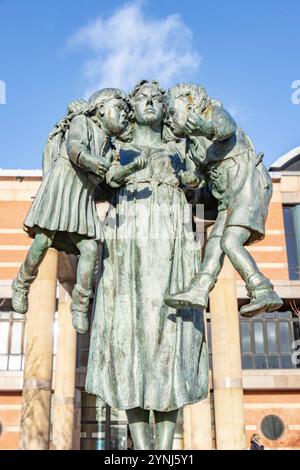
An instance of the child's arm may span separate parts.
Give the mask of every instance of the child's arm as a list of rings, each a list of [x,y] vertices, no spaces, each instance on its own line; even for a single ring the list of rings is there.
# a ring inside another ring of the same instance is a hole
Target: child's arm
[[[70,159],[75,165],[87,172],[92,172],[103,180],[109,167],[109,163],[104,159],[90,153],[89,148],[89,143],[87,133],[87,129],[86,116],[81,115],[74,118],[71,122],[67,142],[67,152]]]
[[[188,116],[186,124],[186,131],[188,135],[199,136],[203,136],[212,141],[221,141],[227,139],[236,133],[237,129],[237,125],[229,113],[221,106],[213,106],[212,111],[212,118],[209,122],[196,113],[192,113]]]
[[[146,167],[147,163],[147,159],[143,157],[137,157],[134,161],[126,165],[122,166],[119,161],[113,162],[106,176],[106,183],[110,186],[114,188],[118,188],[124,184],[126,179],[127,178],[138,171]]]
[[[192,150],[190,145],[187,145],[187,151],[185,159],[186,163],[186,171],[181,171],[179,174],[180,180],[183,185],[189,188],[196,189],[201,189],[206,185],[206,181],[203,175],[201,170],[201,166],[198,160],[195,161]],[[196,147],[199,152],[198,146],[196,146]],[[190,142],[190,139],[187,140]],[[192,143],[195,145],[195,142]]]

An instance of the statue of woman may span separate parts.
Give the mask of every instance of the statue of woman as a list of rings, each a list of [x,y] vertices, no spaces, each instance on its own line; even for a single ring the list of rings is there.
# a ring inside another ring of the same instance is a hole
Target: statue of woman
[[[199,250],[190,227],[191,214],[184,193],[180,187],[180,172],[186,168],[185,160],[173,143],[165,143],[162,138],[166,100],[165,93],[156,82],[141,81],[130,95],[134,116],[131,141],[122,145],[118,157],[107,174],[107,183],[117,189],[108,215],[103,253],[103,267],[96,291],[86,386],[87,392],[98,396],[110,406],[126,412],[135,449],[151,449],[149,418],[150,410],[154,410],[155,426],[155,449],[172,449],[178,410],[182,407],[199,401],[207,396],[208,382],[208,365],[202,311],[195,309],[176,310],[164,305],[164,295],[170,291],[175,292],[189,284],[200,264]],[[147,162],[139,171],[130,170],[136,159],[146,158]]]

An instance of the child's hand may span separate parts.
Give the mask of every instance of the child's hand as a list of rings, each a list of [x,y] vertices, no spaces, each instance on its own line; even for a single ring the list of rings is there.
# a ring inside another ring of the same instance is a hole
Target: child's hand
[[[109,168],[109,163],[104,160],[105,159],[100,159],[96,157],[92,157],[88,158],[85,158],[84,164],[86,168],[90,170],[93,173],[103,179],[104,179]]]
[[[197,177],[194,172],[188,171],[181,171],[179,174],[180,180],[182,184],[193,187],[199,186],[198,185],[199,182]]]
[[[206,186],[206,181],[204,177],[200,175],[198,177],[194,172],[190,171],[181,171],[179,174],[180,180],[182,184],[191,188],[194,188],[201,189]]]
[[[197,135],[206,135],[207,127],[207,122],[203,119],[199,115],[195,113],[191,113],[188,117],[185,126],[185,130],[188,135],[193,135],[196,131]]]

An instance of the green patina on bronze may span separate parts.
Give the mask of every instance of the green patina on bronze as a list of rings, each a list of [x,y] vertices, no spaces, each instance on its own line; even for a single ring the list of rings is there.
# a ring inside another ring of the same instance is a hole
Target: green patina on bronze
[[[244,246],[263,238],[268,207],[272,193],[272,182],[262,162],[262,155],[257,155],[250,140],[220,103],[210,98],[202,86],[191,84],[180,84],[170,89],[168,96],[157,82],[141,81],[127,98],[121,90],[107,89],[95,93],[88,102],[82,100],[71,103],[66,117],[56,125],[50,135],[44,152],[43,181],[24,223],[25,229],[34,241],[13,285],[13,308],[20,313],[26,313],[30,286],[49,247],[79,255],[77,276],[72,305],[73,325],[78,332],[85,333],[88,328],[87,312],[97,260],[100,267],[95,297],[86,385],[86,390],[111,406],[126,411],[135,449],[150,449],[152,440],[150,433],[149,412],[155,411],[155,449],[171,449],[179,408],[200,401],[208,395],[208,360],[202,308],[207,306],[208,296],[216,282],[225,253],[245,281],[251,302],[240,310],[242,315],[249,316],[279,308],[282,303],[269,280],[262,274]],[[206,246],[202,263],[200,246],[191,227],[192,218],[186,195],[187,188],[197,191],[206,185],[218,204],[218,216]],[[95,203],[95,189],[102,191],[104,183],[112,188],[113,195],[105,226],[98,219]],[[103,243],[100,257],[99,244],[102,239]],[[186,149],[182,144],[186,138]]]
[[[205,177],[211,188],[212,194],[218,201],[218,217],[209,238],[199,273],[195,277],[188,288],[174,295],[168,295],[165,299],[167,304],[175,308],[186,306],[207,306],[209,292],[214,286],[221,268],[225,253],[245,282],[251,303],[241,308],[241,316],[252,316],[277,309],[282,305],[282,301],[274,291],[271,283],[259,270],[254,260],[244,246],[264,238],[268,207],[272,194],[272,181],[262,162],[262,155],[257,155],[249,138],[236,124],[233,119],[220,103],[213,100],[208,96],[204,88],[198,85],[182,83],[169,90],[169,108],[174,135],[187,137],[187,152],[195,166],[194,177],[189,170],[184,182],[194,188],[200,175]]]
[[[112,156],[112,146],[110,137],[122,133],[126,127],[127,103],[125,96],[119,89],[106,89],[94,94],[88,102],[77,101],[70,104],[67,117],[56,125],[50,135],[44,152],[43,167],[44,175],[42,183],[24,223],[25,230],[35,239],[13,285],[12,307],[19,313],[24,314],[28,309],[28,295],[30,286],[36,277],[40,265],[49,247],[53,247],[61,251],[80,255],[77,270],[77,281],[72,296],[73,300],[72,305],[73,325],[78,332],[85,333],[88,329],[87,313],[99,250],[99,241],[103,238],[102,229],[97,214],[94,196],[95,189],[105,178]]]
[[[170,449],[172,445],[178,409],[184,406],[201,400],[208,395],[208,364],[202,310],[188,308],[177,312],[164,304],[164,296],[169,292],[175,292],[187,286],[200,267],[200,252],[193,235],[189,230],[190,211],[183,191],[180,186],[180,172],[186,169],[185,158],[180,155],[174,143],[165,143],[162,138],[164,113],[166,104],[165,95],[157,83],[147,83],[138,84],[131,97],[135,120],[132,124],[132,137],[128,143],[119,145],[120,160],[113,164],[107,174],[107,183],[117,189],[112,203],[104,233],[103,262],[95,302],[86,385],[86,390],[99,396],[112,407],[126,410],[136,449],[150,449],[149,411],[154,410],[156,425],[156,449]],[[134,174],[127,170],[141,155],[147,165]]]

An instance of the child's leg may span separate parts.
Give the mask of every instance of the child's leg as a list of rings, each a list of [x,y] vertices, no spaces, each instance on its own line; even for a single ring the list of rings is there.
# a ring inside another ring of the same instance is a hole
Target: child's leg
[[[99,254],[99,245],[97,241],[92,239],[84,239],[77,235],[72,235],[71,237],[80,253],[77,269],[77,273],[76,284],[74,288],[72,296],[73,300],[71,308],[73,317],[73,327],[80,333],[85,333],[88,329],[88,319],[87,315],[92,289],[93,282],[95,274],[95,269]]]
[[[202,307],[206,308],[208,303],[209,293],[214,286],[223,263],[224,255],[221,248],[220,241],[223,234],[227,215],[227,211],[221,211],[218,215],[217,219],[206,245],[203,260],[200,267],[200,271],[195,276],[188,287],[181,292],[165,296],[165,303],[172,308],[197,307]]]
[[[28,311],[28,295],[30,286],[37,276],[38,269],[44,258],[49,248],[51,247],[55,233],[41,230],[40,232],[36,234],[35,238],[28,252],[24,262],[21,267],[16,279],[13,281],[12,288],[12,300],[13,308],[17,313],[24,314]]]
[[[235,268],[239,273],[245,282],[251,300],[249,304],[242,307],[240,311],[243,316],[250,317],[260,313],[278,309],[282,305],[282,301],[274,291],[271,283],[259,270],[255,261],[244,246],[251,234],[250,230],[242,227],[235,226],[227,227],[221,240],[221,248],[228,257]]]

